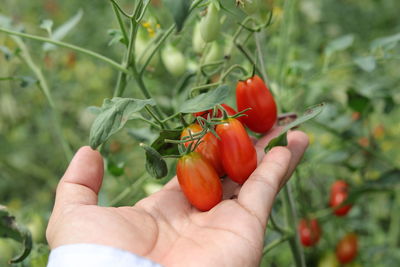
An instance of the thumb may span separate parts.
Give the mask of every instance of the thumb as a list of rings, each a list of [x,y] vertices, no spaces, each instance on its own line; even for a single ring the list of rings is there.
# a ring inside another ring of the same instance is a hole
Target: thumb
[[[57,187],[55,204],[55,208],[60,208],[65,207],[65,205],[97,205],[97,196],[101,186],[103,177],[103,160],[101,155],[98,151],[92,150],[90,147],[86,146],[79,149],[70,163],[68,168],[59,183]]]

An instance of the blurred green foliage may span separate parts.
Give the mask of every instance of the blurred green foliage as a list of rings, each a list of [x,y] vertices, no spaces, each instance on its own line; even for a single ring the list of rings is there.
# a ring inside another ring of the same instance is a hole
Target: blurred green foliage
[[[308,266],[316,266],[319,259],[334,249],[336,242],[348,231],[358,232],[361,252],[355,262],[361,266],[395,266],[400,262],[399,217],[400,206],[399,173],[390,171],[400,168],[400,124],[398,119],[400,115],[400,22],[399,18],[400,2],[396,0],[317,0],[289,1],[277,0],[274,4],[273,24],[261,34],[269,84],[282,112],[301,112],[306,107],[322,102],[327,104],[323,113],[314,121],[301,128],[309,134],[311,145],[291,184],[299,216],[320,216],[323,233],[322,239],[316,248],[305,249]],[[52,208],[55,188],[68,163],[53,125],[51,111],[45,97],[35,84],[36,78],[28,67],[14,53],[18,47],[8,35],[0,32],[0,77],[15,77],[0,82],[0,203],[7,206],[17,218],[33,232],[34,251],[22,266],[44,266],[47,255],[44,236],[46,224]],[[117,78],[117,71],[100,61],[65,48],[43,51],[43,43],[26,39],[25,42],[36,64],[41,67],[61,116],[62,131],[73,151],[88,143],[90,127],[95,116],[88,107],[101,105],[104,99],[112,96]],[[4,0],[0,8],[0,27],[8,16],[27,33],[46,36],[46,31],[39,27],[43,20],[52,19],[54,30],[82,10],[84,14],[77,25],[63,40],[98,52],[119,62],[124,50],[121,43],[109,44],[113,36],[108,35],[109,30],[119,29],[110,4],[106,1],[50,0],[40,1]],[[144,152],[138,145],[141,141],[154,140],[155,136],[145,123],[134,120],[128,123],[128,130],[113,136],[104,148],[108,169],[100,196],[100,205],[131,205],[156,189],[174,174],[174,160],[168,160],[171,175],[159,182],[146,176]],[[326,214],[330,184],[337,179],[345,179],[355,188],[386,178],[391,174],[392,178],[386,187],[359,195],[352,210],[345,219]],[[172,114],[182,101],[175,89],[180,79],[167,74],[162,62],[156,60],[150,64],[145,75],[145,81],[165,113]],[[167,10],[160,8],[159,1],[154,1],[145,19],[150,25],[141,27],[140,34],[150,40],[154,31],[168,28],[173,20]],[[198,18],[194,14],[185,24],[181,34],[171,36],[171,42],[183,52],[189,65],[197,65],[200,57],[193,52],[191,41],[193,28]],[[292,262],[289,246],[285,242],[268,253],[263,259],[262,266],[290,266]],[[220,42],[225,47],[244,15],[234,7],[234,1],[222,1],[236,16],[227,13]],[[17,243],[0,238],[0,265],[18,250]],[[134,81],[130,80],[123,96],[143,98]],[[235,51],[231,63],[239,63],[250,69],[249,63]],[[282,202],[278,197],[274,209],[274,215],[280,223]],[[121,1],[124,10],[132,10],[132,1]],[[278,236],[275,232],[268,229],[267,243]],[[226,81],[233,88],[238,77],[232,77]],[[250,51],[256,50],[254,41],[247,44]]]

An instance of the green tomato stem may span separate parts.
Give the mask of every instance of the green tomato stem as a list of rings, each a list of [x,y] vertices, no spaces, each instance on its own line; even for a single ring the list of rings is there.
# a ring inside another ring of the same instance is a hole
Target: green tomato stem
[[[268,76],[267,78],[265,63],[263,53],[261,48],[264,46],[263,42],[263,32],[255,32],[254,37],[255,35],[256,52],[257,50],[258,60],[259,61],[261,68],[260,68],[262,79],[263,77],[264,82],[268,84]]]
[[[109,0],[112,2],[113,8],[114,8],[118,9],[120,13],[124,15],[125,17],[130,18],[131,18],[131,15],[127,14],[118,4],[115,0]]]
[[[228,75],[233,71],[236,69],[239,69],[243,74],[243,75],[247,76],[248,74],[247,70],[245,68],[238,64],[234,64],[236,65],[232,65],[226,72],[222,74],[220,78],[220,82],[223,82]]]
[[[61,117],[56,106],[49,88],[46,80],[41,70],[33,61],[28,49],[23,41],[19,37],[13,36],[12,38],[17,44],[21,51],[18,55],[21,60],[24,61],[31,70],[35,75],[38,80],[37,86],[38,86],[45,96],[48,103],[51,109],[51,117],[55,132],[62,146],[67,161],[71,161],[73,153],[63,134],[61,125],[60,120],[61,122]]]
[[[93,57],[100,60],[125,73],[129,73],[129,71],[121,65],[109,58],[97,53],[90,50],[85,49],[81,47],[67,43],[59,41],[53,40],[49,38],[42,37],[24,33],[22,33],[10,30],[3,28],[0,27],[0,32],[3,32],[12,35],[30,39],[33,40],[49,43],[59,46],[68,48],[76,51]]]
[[[148,113],[154,118],[161,127],[163,129],[165,129],[165,125],[162,120],[159,119],[159,118],[153,111],[150,107],[151,106],[146,105],[145,108]]]
[[[297,267],[305,267],[305,259],[303,250],[301,246],[297,230],[297,217],[292,195],[290,189],[290,183],[287,183],[283,189],[283,201],[285,209],[285,213],[286,225],[293,231],[293,235],[288,239],[289,243],[295,263]]]
[[[140,69],[139,71],[139,75],[142,76],[144,75],[144,72],[146,68],[150,62],[153,57],[163,44],[171,34],[176,27],[176,26],[174,23],[162,36],[161,38],[153,48],[143,65]]]
[[[273,241],[269,244],[263,248],[263,256],[264,256],[270,251],[282,243],[286,241],[292,237],[291,235],[285,235]]]
[[[125,46],[126,45],[130,42],[129,41],[128,36],[126,31],[124,23],[120,15],[120,13],[121,13],[126,16],[128,14],[124,13],[124,12],[114,0],[111,0],[113,9],[123,36]]]
[[[136,193],[140,190],[142,185],[148,177],[148,176],[147,172],[143,172],[145,173],[139,177],[134,183],[124,190],[119,194],[112,200],[110,202],[110,206],[114,206],[112,207],[118,206],[119,203],[124,199],[130,195],[136,195]]]

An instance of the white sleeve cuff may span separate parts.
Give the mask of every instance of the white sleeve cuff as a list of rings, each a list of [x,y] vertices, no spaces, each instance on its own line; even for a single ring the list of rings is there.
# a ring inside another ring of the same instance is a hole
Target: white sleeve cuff
[[[141,257],[130,252],[107,246],[92,244],[72,244],[58,247],[51,251],[47,267],[110,267],[108,266],[117,267],[162,267],[162,266],[146,258]]]

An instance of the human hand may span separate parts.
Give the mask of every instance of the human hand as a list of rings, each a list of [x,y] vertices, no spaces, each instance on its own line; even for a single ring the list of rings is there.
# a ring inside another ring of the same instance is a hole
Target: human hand
[[[275,129],[258,141],[255,145],[259,161],[258,167],[244,184],[240,186],[229,179],[223,179],[224,200],[207,212],[200,212],[190,205],[181,191],[176,177],[166,184],[163,189],[131,206],[114,208],[97,206],[97,197],[102,183],[103,171],[103,161],[100,153],[88,147],[81,148],[75,155],[57,188],[55,205],[48,226],[46,234],[49,245],[53,249],[63,245],[81,243],[90,243],[110,246],[126,250],[147,258],[166,266],[257,266],[261,258],[264,241],[264,234],[268,218],[276,195],[291,175],[301,158],[308,144],[308,137],[300,131],[293,131],[288,134],[288,145],[284,147],[275,147],[264,156],[263,147],[278,134],[279,129]]]

